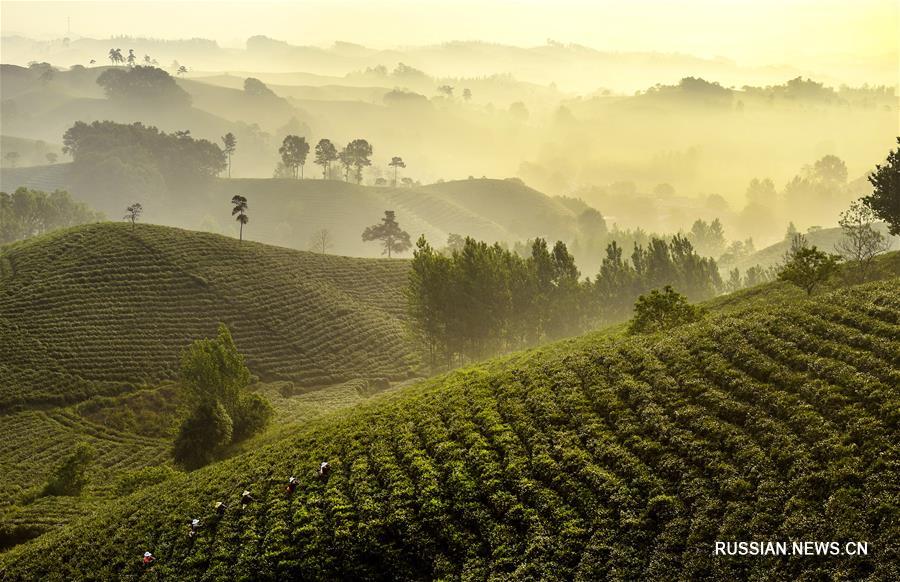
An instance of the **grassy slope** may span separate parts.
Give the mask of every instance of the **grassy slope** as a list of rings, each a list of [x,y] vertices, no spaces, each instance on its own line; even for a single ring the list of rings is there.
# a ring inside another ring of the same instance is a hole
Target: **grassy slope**
[[[472,576],[649,579],[796,579],[800,577],[897,578],[898,432],[900,425],[900,281],[895,278],[806,300],[778,300],[769,305],[757,293],[748,309],[726,306],[701,322],[662,337],[616,339],[599,333],[511,356],[442,376],[348,412],[313,421],[276,444],[148,489],[114,503],[95,516],[11,551],[0,561],[0,571],[7,579],[76,577],[87,572],[101,578],[140,575],[140,553],[151,549],[159,558],[154,574],[182,579],[225,577],[242,579]],[[875,550],[872,558],[712,559],[713,540],[866,540]],[[203,517],[207,528],[192,543],[183,526],[190,517]],[[259,500],[242,513],[234,504],[246,486]],[[326,483],[314,477],[321,459],[330,459],[335,471]],[[302,484],[293,498],[283,496],[282,482],[292,473]],[[220,498],[233,504],[222,520],[213,519],[210,505]]]
[[[213,335],[218,321],[229,325],[252,370],[262,378],[290,380],[308,386],[331,384],[359,377],[408,377],[416,360],[404,335],[402,290],[408,274],[405,261],[380,261],[317,255],[206,234],[141,224],[133,233],[127,225],[106,223],[75,228],[5,247],[0,260],[0,411],[19,404],[74,402],[98,393],[118,393],[135,384],[175,377],[180,351],[193,339]]]

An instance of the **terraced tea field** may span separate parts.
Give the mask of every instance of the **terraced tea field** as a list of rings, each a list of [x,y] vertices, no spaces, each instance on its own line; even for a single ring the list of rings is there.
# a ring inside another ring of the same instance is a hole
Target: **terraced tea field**
[[[123,224],[97,224],[64,231],[2,248],[0,267],[0,412],[26,407],[77,402],[98,394],[115,394],[175,376],[180,352],[193,339],[213,335],[219,321],[228,324],[253,373],[264,379],[291,381],[302,386],[329,385],[357,378],[401,379],[411,376],[418,361],[405,333],[403,292],[409,267],[405,261],[369,260],[320,255],[228,239],[221,236],[141,224],[134,230]]]
[[[370,579],[727,580],[900,579],[900,301],[900,281],[897,277],[804,300],[722,311],[667,335],[625,338],[595,334],[467,368],[379,398],[343,414],[321,418],[287,433],[281,441],[114,502],[92,517],[11,550],[0,558],[0,576],[8,580],[76,578],[86,571],[99,578],[155,577],[165,579]],[[718,558],[711,555],[715,540],[848,540],[869,542],[870,556]],[[188,538],[185,522],[195,516],[205,522],[197,538]],[[237,501],[242,489],[249,488],[256,499],[242,512]],[[290,474],[301,479],[295,495],[286,496],[283,485]],[[140,564],[143,551],[152,551],[158,560],[147,573]],[[319,479],[315,470],[323,459],[334,467],[329,479]],[[231,503],[224,515],[216,518],[211,505],[219,499]]]

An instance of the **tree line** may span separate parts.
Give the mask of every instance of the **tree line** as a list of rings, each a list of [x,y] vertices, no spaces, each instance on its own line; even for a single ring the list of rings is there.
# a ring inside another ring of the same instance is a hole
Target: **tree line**
[[[55,229],[104,220],[104,214],[92,210],[85,204],[74,201],[68,192],[59,190],[49,193],[21,187],[11,194],[0,192],[0,244],[7,243],[46,233]]]

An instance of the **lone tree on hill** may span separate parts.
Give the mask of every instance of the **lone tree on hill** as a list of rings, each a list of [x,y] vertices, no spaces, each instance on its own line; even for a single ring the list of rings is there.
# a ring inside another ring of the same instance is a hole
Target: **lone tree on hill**
[[[126,208],[126,213],[123,218],[131,222],[132,230],[134,230],[136,223],[139,219],[142,213],[143,209],[141,204],[136,202]]]
[[[184,392],[183,399],[192,410],[184,420],[174,443],[174,455],[177,461],[188,468],[196,468],[210,461],[226,446],[262,430],[271,418],[272,410],[268,401],[258,394],[245,390],[251,381],[250,371],[245,364],[243,355],[239,353],[229,330],[225,325],[220,324],[216,338],[196,340],[182,354],[180,377]]]
[[[304,137],[293,135],[288,135],[284,139],[279,151],[283,165],[288,168],[294,178],[302,177],[302,171],[306,161],[310,148],[309,144]]]
[[[355,169],[355,174],[356,183],[360,184],[362,180],[362,168],[371,165],[370,157],[373,152],[372,146],[364,139],[355,139],[348,144],[342,153],[346,155],[346,159],[349,165]]]
[[[674,290],[671,286],[666,285],[661,293],[658,289],[652,290],[649,294],[639,296],[634,308],[635,314],[629,326],[629,334],[651,333],[668,330],[678,326],[697,321],[702,317],[702,311],[699,307],[689,304],[687,298]]]
[[[382,254],[387,254],[388,258],[391,258],[393,253],[401,253],[409,250],[412,246],[409,234],[401,229],[395,218],[395,212],[391,210],[387,210],[381,223],[366,228],[362,234],[362,240],[365,242],[380,240],[384,248]]]
[[[309,242],[309,249],[322,254],[326,254],[328,249],[333,246],[332,239],[330,233],[327,229],[321,229],[313,234]]]
[[[232,156],[236,150],[237,140],[233,133],[229,132],[222,137],[223,147],[224,145],[223,152],[226,154],[228,162],[228,177],[231,178],[231,164]]]
[[[875,171],[867,177],[873,188],[873,194],[862,198],[863,203],[871,209],[879,219],[883,220],[888,224],[890,235],[900,235],[900,146],[898,149],[890,151],[885,165],[876,165]],[[898,144],[900,144],[900,137],[897,137]]]
[[[779,280],[789,282],[803,289],[809,296],[832,276],[837,269],[840,256],[819,251],[816,246],[809,246],[804,236],[798,235],[793,238],[791,250],[785,255],[785,262],[778,271],[777,276]]]
[[[331,162],[338,160],[338,153],[336,148],[332,142],[328,139],[321,139],[316,146],[315,151],[315,164],[323,167],[323,180],[330,178]]]
[[[136,62],[137,59],[133,49],[129,49],[129,53],[127,57],[127,62],[128,66],[133,67],[135,66]]]
[[[233,216],[237,215],[236,220],[240,225],[239,239],[242,243],[242,234],[243,226],[249,222],[249,218],[247,214],[248,205],[246,197],[239,195],[234,195],[231,201],[233,206],[232,213]]]
[[[398,156],[393,156],[389,165],[389,166],[394,168],[394,174],[392,184],[395,188],[397,184],[397,172],[399,168],[405,168],[406,166],[402,158]]]

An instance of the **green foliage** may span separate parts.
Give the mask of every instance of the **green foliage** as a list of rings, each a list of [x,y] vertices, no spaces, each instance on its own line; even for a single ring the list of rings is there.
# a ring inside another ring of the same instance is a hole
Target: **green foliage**
[[[587,284],[579,281],[579,273],[563,242],[557,242],[551,251],[543,239],[533,240],[530,257],[526,259],[496,244],[490,245],[467,237],[459,248],[454,248],[447,254],[437,253],[422,236],[414,253],[407,296],[413,328],[426,348],[433,367],[441,360],[449,364],[457,358],[475,359],[503,351],[531,345],[548,338],[553,339],[574,334],[585,329]]]
[[[75,202],[68,192],[57,190],[50,193],[21,187],[11,194],[0,192],[0,244],[35,236],[57,229],[103,220],[102,213],[91,211],[86,204]]]
[[[158,466],[144,467],[140,469],[125,472],[118,476],[115,483],[115,494],[118,496],[126,496],[146,487],[164,482],[177,474],[171,467],[164,465]]]
[[[97,84],[101,86],[109,99],[133,106],[160,108],[167,107],[188,107],[191,103],[191,96],[176,83],[175,79],[162,69],[151,66],[134,66],[126,69],[112,68],[106,70],[97,77]]]
[[[96,121],[89,124],[78,121],[63,136],[64,151],[74,156],[73,177],[76,192],[122,204],[141,198],[148,202],[150,198],[157,198],[167,192],[185,192],[221,173],[227,166],[227,156],[216,144],[204,139],[194,139],[186,132],[166,133],[140,123],[121,124],[110,121]]]
[[[679,326],[698,321],[702,316],[702,310],[698,307],[690,304],[686,297],[674,291],[671,286],[666,285],[661,292],[655,288],[649,294],[639,296],[634,309],[635,314],[629,325],[629,333],[634,334],[653,333],[670,330]]]
[[[890,150],[885,165],[876,165],[875,171],[868,176],[868,180],[872,184],[873,190],[872,194],[863,198],[863,202],[874,211],[877,216],[888,224],[890,235],[900,235],[900,147],[896,150]],[[900,136],[896,140],[900,145]]]
[[[78,496],[89,480],[89,470],[96,455],[95,449],[87,443],[82,442],[77,446],[72,454],[60,465],[54,470],[43,490],[43,495],[64,496]]]
[[[172,579],[429,579],[601,580],[613,576],[623,580],[719,580],[896,579],[896,561],[890,549],[896,536],[898,399],[897,328],[900,323],[900,297],[897,277],[808,300],[774,304],[763,298],[741,313],[716,315],[666,334],[617,338],[587,336],[461,370],[374,400],[346,414],[327,416],[285,433],[282,440],[104,506],[102,512],[3,553],[0,568],[8,579],[78,579],[88,572],[99,579],[141,575],[140,551],[152,551],[158,559],[154,574]],[[715,540],[866,540],[869,557],[830,556],[826,559],[763,557],[723,559],[711,555]],[[183,519],[193,515],[213,525],[187,538]],[[249,487],[256,501],[240,512],[236,506],[241,491]],[[283,483],[292,474],[300,481],[295,494],[286,497]],[[316,468],[325,459],[333,468],[328,480],[318,478]],[[214,514],[213,503],[222,500],[230,507],[220,518]]]
[[[777,275],[779,280],[789,282],[801,288],[809,295],[822,285],[837,271],[840,258],[841,257],[818,250],[816,246],[808,246],[802,236],[798,236]]]
[[[395,212],[391,210],[387,210],[380,224],[367,227],[362,234],[362,239],[364,242],[375,241],[380,241],[384,248],[382,254],[386,254],[389,258],[395,253],[401,253],[410,249],[412,245],[409,234],[406,231],[402,230],[395,217]]]
[[[267,399],[258,393],[245,393],[240,394],[238,405],[233,416],[233,440],[237,442],[262,431],[268,424],[274,416],[274,409]]]
[[[173,444],[173,456],[175,460],[187,469],[192,470],[205,465],[214,460],[224,447],[232,442],[233,434],[233,421],[221,402],[211,401],[203,401],[196,405],[183,422]]]
[[[184,399],[192,409],[180,429],[174,445],[174,458],[188,468],[193,469],[209,462],[226,446],[232,442],[237,442],[261,431],[273,416],[272,407],[264,397],[246,392],[251,376],[242,356],[238,351],[230,332],[224,324],[219,324],[217,338],[196,340],[183,352],[180,377],[185,393]]]
[[[208,337],[215,333],[215,322],[226,322],[256,373],[269,379],[292,381],[302,387],[327,386],[360,377],[385,377],[395,380],[411,377],[419,360],[405,330],[403,292],[408,276],[409,262],[356,259],[243,243],[225,237],[146,224],[133,231],[125,224],[104,223],[65,230],[3,247],[0,264],[0,411],[79,402],[100,395],[117,395],[141,385],[177,379],[185,338]]]

